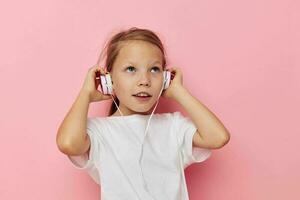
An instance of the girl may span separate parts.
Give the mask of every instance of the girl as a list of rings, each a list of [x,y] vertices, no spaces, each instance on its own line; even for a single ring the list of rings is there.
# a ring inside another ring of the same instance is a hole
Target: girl
[[[98,64],[90,68],[77,98],[58,130],[56,143],[60,151],[67,155],[76,168],[86,170],[95,182],[102,186],[101,199],[110,200],[183,200],[189,199],[183,170],[192,163],[205,161],[211,154],[211,150],[223,147],[229,140],[230,136],[227,130],[212,112],[189,93],[182,83],[182,74],[180,68],[172,68],[166,71],[166,61],[164,48],[158,36],[149,29],[132,28],[115,34],[109,41],[106,47],[106,68],[99,67],[99,58]],[[179,112],[154,114],[151,127],[149,123],[160,96],[177,101],[187,112],[192,120],[184,116]],[[89,103],[113,99],[111,108],[107,117],[87,118]],[[99,78],[100,74],[102,78],[108,75],[106,82]],[[97,90],[100,84],[101,91]]]

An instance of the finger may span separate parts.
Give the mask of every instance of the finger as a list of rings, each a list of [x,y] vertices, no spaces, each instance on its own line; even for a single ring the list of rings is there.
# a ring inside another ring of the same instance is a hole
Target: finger
[[[89,73],[95,73],[97,76],[99,73],[99,67],[95,65],[89,69]]]
[[[172,67],[171,69],[171,73],[172,71],[173,73],[177,71],[177,68],[176,67]]]
[[[96,77],[100,77],[100,75],[105,74],[104,69],[102,67],[98,66],[94,66],[93,70],[96,74]]]
[[[174,69],[173,67],[173,72],[176,74],[180,74],[181,73],[181,69],[177,67],[175,67]]]
[[[175,75],[177,70],[175,69],[177,68],[172,67],[171,70],[171,74],[174,78]]]
[[[107,69],[105,67],[101,67],[101,71],[104,75],[105,74],[107,73]]]
[[[173,71],[179,71],[181,69],[177,67],[173,67],[173,69],[172,67]]]
[[[99,67],[98,67],[94,69],[95,74],[96,72],[96,77],[100,77],[101,73],[101,71]]]
[[[98,70],[100,67],[101,66],[95,65],[91,68],[94,70]]]
[[[96,80],[96,88],[98,88],[98,86],[100,83],[100,79],[96,79],[95,82]]]
[[[107,73],[107,69],[108,68],[104,67],[104,72]]]

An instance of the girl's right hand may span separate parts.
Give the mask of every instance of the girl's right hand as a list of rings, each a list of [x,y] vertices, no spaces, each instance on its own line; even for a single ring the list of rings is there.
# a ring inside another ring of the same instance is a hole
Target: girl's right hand
[[[111,99],[112,98],[110,95],[106,95],[102,93],[98,90],[98,87],[100,83],[100,73],[103,74],[105,74],[105,70],[102,68],[96,65],[92,66],[94,67],[89,68],[88,72],[85,78],[84,83],[81,90],[86,93],[88,94],[90,103],[91,102],[94,102]],[[99,77],[99,79],[96,79],[96,77]]]

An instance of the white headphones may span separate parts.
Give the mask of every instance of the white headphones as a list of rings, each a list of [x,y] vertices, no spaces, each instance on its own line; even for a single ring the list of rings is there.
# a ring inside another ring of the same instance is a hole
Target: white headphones
[[[101,89],[103,94],[113,94],[112,80],[110,75],[111,74],[107,73],[104,75],[100,74],[100,81]],[[171,78],[171,72],[167,70],[164,70],[163,73],[164,81],[163,90],[167,89],[169,87]]]

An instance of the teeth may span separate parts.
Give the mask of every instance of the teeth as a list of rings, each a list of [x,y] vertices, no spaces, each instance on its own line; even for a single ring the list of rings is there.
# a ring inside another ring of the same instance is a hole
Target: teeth
[[[135,96],[149,96],[149,95],[144,93],[140,93]]]

